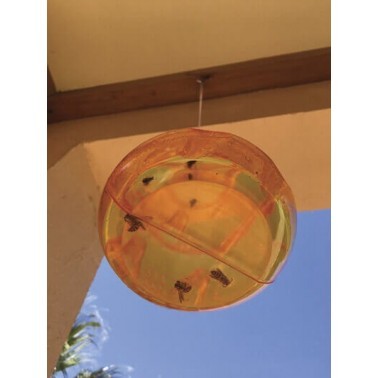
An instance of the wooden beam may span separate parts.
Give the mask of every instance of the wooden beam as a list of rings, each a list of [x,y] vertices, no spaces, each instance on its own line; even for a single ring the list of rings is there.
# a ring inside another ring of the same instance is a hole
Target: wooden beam
[[[330,64],[331,52],[330,47],[308,51],[265,58],[222,66],[146,79],[138,80],[64,92],[56,93],[48,97],[48,123],[116,113],[147,108],[197,101],[198,97],[198,84],[195,79],[205,76],[210,76],[205,84],[204,99],[209,99],[268,89],[298,85],[321,81],[330,80],[331,72]]]

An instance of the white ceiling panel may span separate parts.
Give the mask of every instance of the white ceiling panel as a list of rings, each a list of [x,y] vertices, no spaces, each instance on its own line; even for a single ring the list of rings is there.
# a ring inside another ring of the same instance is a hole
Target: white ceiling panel
[[[58,90],[62,91],[150,77],[250,60],[258,58],[314,49],[330,46],[330,0],[261,0],[257,1],[247,0],[151,0],[147,1],[125,0],[48,0],[48,64]]]

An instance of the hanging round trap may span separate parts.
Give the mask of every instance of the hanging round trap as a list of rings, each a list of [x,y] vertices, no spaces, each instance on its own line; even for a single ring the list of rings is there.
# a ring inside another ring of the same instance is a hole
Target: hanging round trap
[[[287,258],[292,244],[296,226],[296,208],[291,190],[270,158],[258,148],[244,139],[227,133],[208,131],[201,129],[187,129],[164,133],[141,144],[124,158],[113,171],[104,188],[99,211],[99,231],[105,254],[111,266],[123,282],[136,293],[150,301],[169,308],[191,311],[211,310],[231,305],[256,294],[273,281]]]

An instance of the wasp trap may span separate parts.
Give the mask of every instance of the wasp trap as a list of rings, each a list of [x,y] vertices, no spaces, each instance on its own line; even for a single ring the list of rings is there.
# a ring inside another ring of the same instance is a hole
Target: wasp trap
[[[272,160],[258,148],[246,140],[230,134],[199,129],[186,129],[162,134],[141,144],[124,158],[110,175],[103,192],[99,214],[99,231],[105,254],[110,264],[121,280],[131,289],[144,298],[159,305],[180,310],[195,311],[216,309],[231,305],[251,297],[273,282],[288,256],[292,244],[296,226],[296,211],[292,192]]]

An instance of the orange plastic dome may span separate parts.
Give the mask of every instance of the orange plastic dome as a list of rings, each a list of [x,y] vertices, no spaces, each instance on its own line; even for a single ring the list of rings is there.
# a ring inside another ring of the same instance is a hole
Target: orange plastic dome
[[[296,210],[291,190],[270,158],[250,142],[230,134],[199,129],[190,129],[165,133],[149,140],[137,147],[122,160],[108,179],[102,196],[99,217],[99,231],[105,254],[110,264],[122,281],[134,291],[146,299],[160,305],[176,309],[194,311],[214,309],[230,305],[252,296],[272,282],[286,260],[293,241],[296,225]]]

